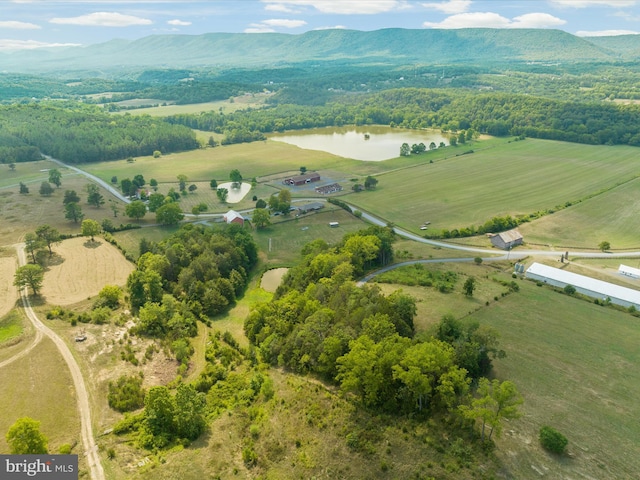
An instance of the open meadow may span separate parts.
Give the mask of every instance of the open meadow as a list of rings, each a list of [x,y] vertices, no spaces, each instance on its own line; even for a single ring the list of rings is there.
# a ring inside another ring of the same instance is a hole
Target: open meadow
[[[115,247],[100,238],[93,242],[83,236],[63,241],[54,247],[55,258],[45,274],[41,295],[45,298],[47,303],[53,305],[70,305],[97,294],[106,285],[124,285],[130,272],[134,269],[134,265],[127,261]]]

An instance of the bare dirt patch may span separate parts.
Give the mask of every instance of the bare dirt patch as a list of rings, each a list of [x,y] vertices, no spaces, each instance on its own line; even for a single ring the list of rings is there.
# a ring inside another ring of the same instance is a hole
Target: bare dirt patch
[[[13,308],[18,297],[16,288],[13,284],[14,275],[16,267],[16,261],[14,257],[0,257],[0,318],[6,314]]]
[[[262,289],[266,291],[271,293],[275,293],[276,289],[280,284],[284,276],[287,272],[289,268],[278,268],[269,270],[263,274],[260,285]]]
[[[45,275],[42,294],[46,299],[47,303],[57,305],[70,305],[95,295],[106,285],[124,285],[128,276],[135,267],[126,260],[116,248],[100,239],[96,239],[96,243],[89,248],[85,246],[86,238],[79,237],[67,240],[54,247],[55,253],[65,260],[56,265],[51,266]]]

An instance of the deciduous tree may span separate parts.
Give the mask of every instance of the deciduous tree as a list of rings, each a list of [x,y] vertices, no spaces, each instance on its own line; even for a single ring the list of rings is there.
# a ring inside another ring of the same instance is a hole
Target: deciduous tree
[[[39,191],[40,195],[45,196],[50,196],[53,192],[54,191],[50,183],[45,181],[46,182],[42,182]]]
[[[10,447],[10,453],[23,455],[26,454],[44,454],[48,453],[48,440],[40,431],[40,422],[28,417],[21,417],[10,427],[6,435],[6,440]]]
[[[262,208],[257,208],[253,210],[252,218],[252,222],[257,228],[261,229],[266,227],[270,225],[270,214],[266,209]]]
[[[101,225],[96,221],[92,219],[86,219],[82,221],[81,227],[81,231],[83,236],[90,236],[92,242],[94,241],[94,237],[101,232]]]
[[[68,203],[64,206],[65,212],[65,219],[72,220],[75,224],[82,220],[84,216],[81,206],[76,203],[72,202]]]
[[[58,230],[48,225],[44,225],[37,227],[35,234],[43,240],[49,250],[50,255],[52,255],[52,246],[60,241],[60,235]]]
[[[42,285],[44,277],[44,270],[40,265],[34,264],[28,264],[18,268],[15,273],[13,284],[19,288],[23,288],[27,286],[32,288],[34,295],[38,295],[38,292]]]
[[[146,214],[147,208],[144,202],[139,200],[135,200],[126,206],[125,211],[126,215],[130,218],[136,219],[137,220],[143,218]]]
[[[66,190],[64,193],[63,204],[74,203],[78,203],[80,202],[80,198],[75,190]]]
[[[157,209],[156,214],[156,218],[157,222],[166,225],[174,225],[180,222],[184,217],[184,216],[178,203],[173,202],[166,204]]]
[[[61,173],[56,169],[50,169],[49,172],[49,183],[56,185],[59,188],[61,185]]]

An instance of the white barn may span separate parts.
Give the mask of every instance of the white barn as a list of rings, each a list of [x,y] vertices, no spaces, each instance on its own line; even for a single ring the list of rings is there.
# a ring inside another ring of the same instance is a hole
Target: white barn
[[[640,269],[635,268],[620,264],[618,272],[620,273],[620,274],[631,277],[636,279],[640,279]]]
[[[603,300],[610,299],[612,303],[627,307],[633,306],[637,309],[640,309],[640,291],[574,273],[537,263],[533,263],[525,272],[525,277],[546,283],[558,287],[563,288],[567,285],[572,285],[580,293],[595,298]]]

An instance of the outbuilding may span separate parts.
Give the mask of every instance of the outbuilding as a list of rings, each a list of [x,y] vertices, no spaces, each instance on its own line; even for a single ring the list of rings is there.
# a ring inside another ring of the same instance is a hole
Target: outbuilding
[[[523,237],[517,229],[513,229],[511,230],[492,235],[490,239],[492,244],[496,247],[505,250],[509,250],[518,245],[521,245],[523,242]]]
[[[533,263],[525,272],[525,277],[561,288],[571,285],[581,294],[602,300],[610,299],[611,303],[617,304],[627,308],[633,305],[636,309],[640,309],[640,291],[563,270],[538,263]]]
[[[233,210],[229,210],[223,217],[224,221],[228,224],[232,224],[233,223],[241,225],[244,225],[244,219],[241,214]]]
[[[298,207],[298,211],[300,214],[304,214],[308,213],[312,211],[317,211],[325,207],[324,203],[320,202],[312,202]]]
[[[620,264],[618,272],[623,275],[637,279],[640,279],[640,269]]]
[[[314,182],[320,181],[321,177],[317,172],[311,172],[303,174],[285,178],[282,182],[286,185],[299,186]]]

